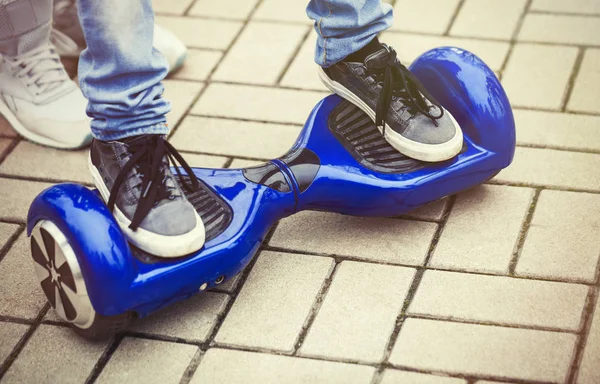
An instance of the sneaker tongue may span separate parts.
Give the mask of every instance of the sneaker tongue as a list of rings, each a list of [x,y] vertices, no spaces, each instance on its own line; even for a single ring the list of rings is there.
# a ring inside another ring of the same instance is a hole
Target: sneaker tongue
[[[370,69],[376,69],[385,67],[388,64],[390,56],[390,52],[388,48],[384,43],[383,48],[375,52],[368,56],[365,60],[365,66]]]

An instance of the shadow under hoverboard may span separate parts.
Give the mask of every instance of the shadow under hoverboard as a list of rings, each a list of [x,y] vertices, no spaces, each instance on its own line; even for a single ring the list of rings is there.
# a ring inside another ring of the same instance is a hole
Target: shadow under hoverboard
[[[272,225],[279,220],[302,210],[320,210],[352,215],[379,217],[397,216],[428,203],[475,186],[489,179],[512,162],[515,145],[515,127],[510,105],[502,87],[492,71],[477,57],[461,49],[445,47],[426,52],[410,68],[443,106],[451,112],[463,129],[464,143],[462,152],[451,160],[440,163],[427,163],[408,158],[394,150],[383,138],[371,120],[355,106],[333,95],[321,100],[312,111],[297,141],[287,154],[260,166],[244,169],[192,169],[202,184],[202,189],[187,195],[202,218],[206,228],[206,243],[200,251],[178,259],[161,259],[130,246],[109,210],[96,192],[76,184],[56,185],[42,192],[31,205],[28,217],[28,233],[31,237],[33,259],[42,288],[57,314],[84,336],[93,339],[102,338],[126,326],[133,315],[144,316],[165,306],[217,285],[239,273],[252,259]]]

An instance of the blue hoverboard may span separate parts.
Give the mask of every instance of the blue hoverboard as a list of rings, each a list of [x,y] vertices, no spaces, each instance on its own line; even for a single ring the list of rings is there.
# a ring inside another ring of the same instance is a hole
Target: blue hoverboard
[[[297,141],[286,155],[259,166],[243,169],[192,169],[202,184],[200,189],[187,195],[202,218],[206,229],[206,244],[198,252],[176,259],[161,259],[129,245],[117,223],[97,192],[76,184],[60,184],[47,189],[34,199],[28,214],[28,229],[36,272],[45,295],[57,314],[83,336],[90,339],[103,338],[126,327],[132,318],[145,316],[159,309],[202,291],[215,287],[238,274],[253,258],[272,225],[281,219],[303,210],[327,211],[350,215],[377,217],[397,216],[421,206],[485,182],[511,163],[515,148],[515,126],[510,104],[502,87],[493,72],[475,55],[460,49],[447,47],[432,50],[422,55],[410,68],[413,72],[460,124],[464,133],[464,145],[461,153],[451,160],[441,163],[427,163],[408,158],[394,150],[384,139],[369,117],[353,105],[334,95],[323,98],[312,111]]]

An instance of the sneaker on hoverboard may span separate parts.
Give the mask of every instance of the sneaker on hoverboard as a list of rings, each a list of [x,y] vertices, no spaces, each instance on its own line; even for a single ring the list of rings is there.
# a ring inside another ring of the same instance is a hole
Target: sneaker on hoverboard
[[[128,240],[135,246],[153,255],[166,258],[184,256],[200,249],[205,242],[205,230],[201,218],[186,197],[182,189],[196,190],[199,186],[199,182],[190,168],[179,154],[165,139],[162,135],[141,135],[117,141],[105,141],[93,140],[90,152],[89,166],[96,186]],[[178,172],[179,183],[172,174],[169,165],[169,159],[176,159],[186,171],[189,181]]]
[[[32,142],[56,148],[73,149],[87,146],[92,138],[89,126],[90,120],[85,112],[87,101],[77,86],[68,76],[53,46],[49,44],[15,57],[0,55],[0,113],[19,134]]]
[[[462,148],[463,138],[461,128],[451,114],[443,108],[411,72],[397,59],[395,51],[389,46],[375,42],[379,49],[368,55],[362,62],[350,60],[352,55],[348,58],[327,68],[319,67],[320,78],[329,89],[359,107],[371,118],[390,145],[406,156],[423,161],[434,162],[447,160],[458,154]]]
[[[76,5],[74,0],[55,0],[53,14],[53,28],[51,34],[51,40],[56,47],[60,56],[67,57],[78,57],[86,46],[84,36],[81,25],[78,18]],[[184,63],[187,56],[187,49],[183,42],[167,29],[155,24],[154,29],[154,47],[164,55],[169,65],[169,72],[173,73],[180,69]]]

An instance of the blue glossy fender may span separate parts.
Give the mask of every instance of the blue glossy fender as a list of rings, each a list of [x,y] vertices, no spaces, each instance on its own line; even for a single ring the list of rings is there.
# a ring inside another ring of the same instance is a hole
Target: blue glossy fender
[[[435,96],[455,117],[463,129],[466,149],[453,159],[442,163],[425,164],[405,173],[379,173],[360,163],[330,131],[327,119],[342,100],[336,96],[328,96],[315,106],[290,154],[309,148],[318,158],[318,167],[304,190],[299,189],[299,182],[287,155],[272,161],[292,190],[284,192],[247,180],[242,169],[194,169],[194,173],[231,208],[233,215],[229,226],[197,252],[180,259],[143,258],[136,249],[130,249],[113,217],[95,192],[74,184],[65,184],[52,187],[41,193],[31,205],[28,218],[28,232],[40,220],[51,220],[65,233],[80,262],[90,297],[96,311],[103,315],[115,315],[129,310],[144,316],[162,307],[198,292],[200,287],[211,288],[220,276],[231,278],[241,271],[254,256],[272,225],[280,219],[302,210],[321,210],[361,216],[397,216],[427,203],[472,187],[489,179],[512,162],[515,145],[514,120],[509,102],[499,82],[492,71],[474,55],[456,48],[439,48],[426,53],[413,63],[412,70]]]

